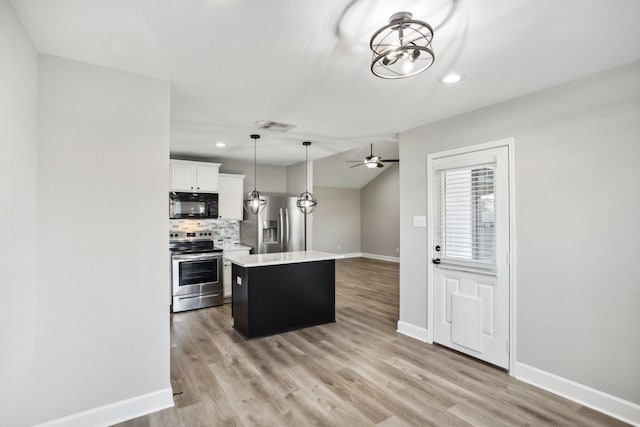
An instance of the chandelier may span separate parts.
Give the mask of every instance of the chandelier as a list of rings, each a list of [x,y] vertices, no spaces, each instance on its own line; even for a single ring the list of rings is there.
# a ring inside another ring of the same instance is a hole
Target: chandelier
[[[435,57],[431,45],[434,33],[432,28],[428,23],[418,20],[412,19],[413,15],[409,12],[398,12],[390,17],[389,23],[375,32],[370,41],[370,47],[373,52],[371,70],[374,75],[386,79],[398,79],[416,75],[426,70],[433,64]]]

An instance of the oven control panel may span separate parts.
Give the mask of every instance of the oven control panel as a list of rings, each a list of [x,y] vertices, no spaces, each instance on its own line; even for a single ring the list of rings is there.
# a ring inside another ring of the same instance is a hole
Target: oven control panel
[[[170,240],[190,240],[205,239],[209,240],[213,239],[214,235],[213,231],[200,231],[194,232],[174,231],[170,231],[169,238],[170,236]]]

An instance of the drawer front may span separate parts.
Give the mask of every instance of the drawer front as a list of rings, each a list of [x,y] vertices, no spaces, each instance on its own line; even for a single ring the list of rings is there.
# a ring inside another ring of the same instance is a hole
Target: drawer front
[[[224,303],[223,293],[221,289],[215,292],[195,295],[177,296],[173,296],[173,312],[177,312],[221,305]]]

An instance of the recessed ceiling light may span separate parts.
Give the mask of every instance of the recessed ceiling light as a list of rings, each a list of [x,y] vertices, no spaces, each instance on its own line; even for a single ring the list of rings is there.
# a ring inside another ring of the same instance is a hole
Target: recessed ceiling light
[[[460,82],[463,78],[463,76],[459,74],[454,73],[450,73],[445,76],[441,79],[442,82],[446,84],[452,84]]]
[[[218,147],[226,147],[226,144],[223,142],[217,142],[216,145]]]

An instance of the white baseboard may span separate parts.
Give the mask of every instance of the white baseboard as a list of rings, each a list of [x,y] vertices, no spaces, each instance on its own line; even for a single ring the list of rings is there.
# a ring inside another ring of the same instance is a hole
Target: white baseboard
[[[367,258],[375,259],[385,261],[399,263],[400,261],[399,257],[394,257],[390,256],[373,254],[367,253],[361,253],[361,256]]]
[[[34,427],[75,427],[98,426],[108,426],[174,406],[173,395],[171,387],[98,407],[35,425]]]
[[[397,332],[402,334],[427,343],[433,343],[427,329],[416,326],[402,321],[397,321]]]
[[[355,253],[337,254],[340,255],[344,258],[354,258],[361,257],[362,255],[362,254],[358,252],[359,253]]]
[[[631,402],[561,377],[556,375],[516,361],[514,372],[517,379],[548,391],[576,402],[636,426],[640,426],[640,405]]]
[[[394,257],[383,255],[372,254],[368,253],[357,252],[355,253],[338,254],[345,258],[352,258],[361,257],[380,260],[384,261],[393,262],[399,263],[400,261],[399,257]]]

